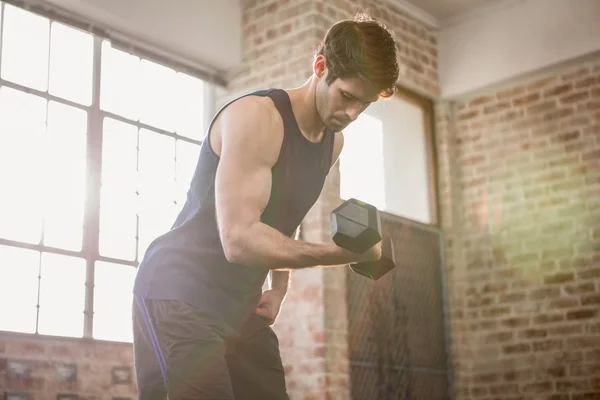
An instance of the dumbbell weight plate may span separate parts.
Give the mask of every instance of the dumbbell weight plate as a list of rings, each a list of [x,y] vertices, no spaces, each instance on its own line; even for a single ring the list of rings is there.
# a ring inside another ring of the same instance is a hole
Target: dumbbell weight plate
[[[330,213],[332,240],[339,246],[347,249],[359,254],[363,253],[381,240],[381,229],[379,212],[377,208],[367,203],[351,198],[335,209]]]
[[[374,280],[380,279],[383,276],[395,268],[395,256],[394,245],[392,239],[386,236],[382,241],[382,255],[380,259],[376,261],[356,263],[350,264],[350,268],[356,273]]]

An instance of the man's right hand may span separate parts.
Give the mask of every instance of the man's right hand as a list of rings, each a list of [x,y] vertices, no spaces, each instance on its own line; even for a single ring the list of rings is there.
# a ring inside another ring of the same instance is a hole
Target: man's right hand
[[[381,242],[379,242],[370,248],[362,254],[357,253],[339,246],[332,244],[344,255],[342,256],[352,261],[349,263],[364,262],[378,261],[381,258],[382,254]]]
[[[376,261],[380,259],[382,254],[381,241],[380,241],[364,253],[358,256],[361,258],[356,262],[365,262]]]

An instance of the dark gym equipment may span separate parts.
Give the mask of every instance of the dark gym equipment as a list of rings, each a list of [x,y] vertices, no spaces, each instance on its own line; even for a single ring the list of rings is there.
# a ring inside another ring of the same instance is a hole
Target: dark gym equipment
[[[330,213],[332,240],[339,246],[359,254],[361,254],[381,241],[382,249],[382,257],[377,261],[353,263],[349,266],[354,272],[374,280],[380,278],[395,267],[395,259],[393,241],[389,238],[382,238],[380,214],[376,207],[356,199],[351,198],[335,209]]]

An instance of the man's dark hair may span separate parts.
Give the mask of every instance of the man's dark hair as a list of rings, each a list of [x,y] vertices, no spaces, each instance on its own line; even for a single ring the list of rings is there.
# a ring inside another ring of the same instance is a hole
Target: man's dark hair
[[[329,86],[338,78],[344,79],[357,77],[367,84],[380,91],[380,97],[389,97],[393,95],[399,74],[399,67],[397,62],[396,45],[392,33],[381,23],[373,19],[367,13],[359,13],[352,19],[343,20],[336,23],[328,30],[323,40],[317,48],[316,54],[325,56],[328,70],[326,82]]]

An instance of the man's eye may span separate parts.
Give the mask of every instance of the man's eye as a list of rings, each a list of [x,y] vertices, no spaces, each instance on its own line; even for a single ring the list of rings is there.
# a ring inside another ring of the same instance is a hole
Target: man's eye
[[[343,92],[342,93],[343,97],[347,99],[351,99],[351,98],[347,93]]]

